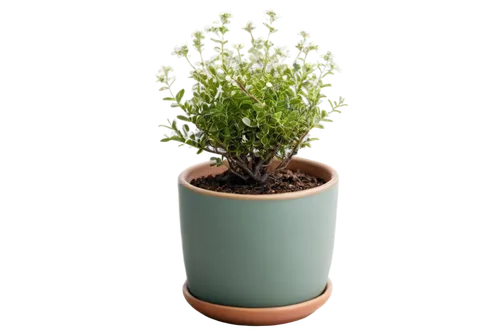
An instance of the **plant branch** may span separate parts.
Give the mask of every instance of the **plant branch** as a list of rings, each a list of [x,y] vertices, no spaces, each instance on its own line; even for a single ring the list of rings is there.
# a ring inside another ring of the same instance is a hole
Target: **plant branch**
[[[265,160],[263,159],[259,159],[259,161],[258,161],[253,169],[254,169],[254,172],[256,176],[261,176],[261,168],[263,167]]]
[[[240,173],[236,171],[236,167],[234,165],[234,161],[232,161],[232,159],[228,157],[226,157],[227,161],[228,161],[229,167],[228,166],[229,171],[245,181],[249,180],[248,179],[248,177],[243,175]]]
[[[302,142],[312,128],[310,128],[300,137],[295,145],[292,150],[290,154],[284,158],[283,158],[281,162],[273,172],[273,173],[279,170],[281,170],[287,167],[288,164],[293,157],[297,152]]]
[[[274,157],[275,157],[277,153],[281,148],[281,144],[278,144],[272,152],[266,156],[265,161],[265,165],[266,167],[269,166],[269,165]]]
[[[248,177],[244,176],[241,174],[235,171],[233,167],[229,167],[228,170],[232,173],[240,178],[246,182],[248,179]]]
[[[264,105],[261,101],[254,96],[249,93],[239,81],[235,79],[236,80],[234,80],[240,89],[249,97],[258,103],[262,105]]]
[[[260,183],[264,182],[267,178],[264,174],[265,177],[262,177],[258,174],[252,171],[245,162],[240,159],[241,158],[236,157],[235,164],[242,169],[254,180]]]

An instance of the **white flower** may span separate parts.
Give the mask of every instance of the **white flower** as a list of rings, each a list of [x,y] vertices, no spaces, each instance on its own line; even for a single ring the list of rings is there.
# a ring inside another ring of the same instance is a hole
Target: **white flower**
[[[287,78],[287,75],[283,75],[285,76],[282,76],[283,80],[285,80],[286,82]]]
[[[267,81],[266,86],[270,88],[271,86],[272,88],[272,85],[269,81],[268,83]]]
[[[194,65],[197,66],[201,65],[201,57],[196,57],[195,55],[192,60]]]
[[[230,76],[228,75],[224,78],[228,81],[231,81],[232,80]]]
[[[164,94],[168,90],[166,86],[164,85],[158,85],[156,89],[156,90],[158,93],[158,95]]]
[[[340,74],[344,72],[344,64],[337,59],[335,59],[333,63],[334,67],[335,73]]]
[[[312,41],[308,41],[310,42],[307,42],[305,46],[309,48],[310,47],[314,47],[315,45],[316,44]]]

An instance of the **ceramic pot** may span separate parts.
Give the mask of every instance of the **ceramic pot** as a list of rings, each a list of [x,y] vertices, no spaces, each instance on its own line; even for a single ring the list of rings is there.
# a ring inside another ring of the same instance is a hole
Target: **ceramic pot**
[[[333,253],[338,187],[338,176],[335,170],[324,164],[296,157],[289,164],[288,169],[297,170],[324,179],[326,183],[318,187],[298,192],[264,195],[247,195],[223,193],[201,189],[190,184],[191,179],[224,172],[226,167],[210,167],[208,162],[192,166],[179,175],[179,198],[182,242],[188,289],[194,298],[213,304],[233,307],[252,308],[282,307],[309,301],[318,297],[325,291]]]

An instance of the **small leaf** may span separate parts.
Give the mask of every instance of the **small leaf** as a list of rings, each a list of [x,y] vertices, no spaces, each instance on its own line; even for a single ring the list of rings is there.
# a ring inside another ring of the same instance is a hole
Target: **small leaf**
[[[252,102],[248,100],[246,100],[242,101],[239,105],[239,109],[240,108],[244,105],[250,105],[254,104]]]
[[[263,105],[258,104],[254,104],[253,107],[256,111],[261,111],[265,110],[266,107]]]
[[[309,138],[309,142],[316,143],[320,142],[319,141],[319,136],[315,135],[314,135]]]
[[[202,149],[198,149],[194,151],[194,153],[197,157],[201,157],[205,152],[206,151]]]
[[[218,130],[217,126],[214,122],[209,129],[209,132],[214,133],[218,131]]]
[[[191,121],[190,118],[187,117],[182,115],[178,115],[177,118],[181,120],[190,122]]]
[[[173,136],[162,139],[161,142],[167,142],[172,140],[180,142],[183,142],[184,141],[181,137],[176,135],[177,136]]]
[[[159,87],[159,91],[163,91],[168,89],[169,88],[165,86],[160,88]]]
[[[210,66],[209,69],[210,73],[215,76],[216,76],[216,69],[212,66]]]
[[[182,126],[184,132],[187,133],[189,132],[189,126],[186,124],[184,124],[183,127]]]
[[[171,126],[167,123],[158,123],[160,124],[156,125],[156,128],[166,128]]]
[[[185,91],[184,90],[183,88],[182,90],[180,90],[177,94],[175,98],[178,103],[180,103],[181,100],[183,96]]]
[[[163,102],[167,103],[171,103],[175,100],[174,99],[172,96],[168,95],[164,95],[160,98],[164,101]]]
[[[172,127],[172,129],[177,130],[177,123],[174,119],[171,125]]]
[[[257,112],[257,116],[256,119],[259,123],[264,121],[266,117],[266,113],[264,112]]]

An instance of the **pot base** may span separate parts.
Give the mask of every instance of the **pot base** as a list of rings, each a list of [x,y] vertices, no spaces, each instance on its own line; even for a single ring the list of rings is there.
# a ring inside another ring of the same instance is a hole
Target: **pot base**
[[[284,324],[302,319],[310,315],[323,305],[329,298],[332,292],[332,283],[330,278],[322,294],[315,298],[304,302],[280,307],[256,308],[251,308],[235,307],[215,304],[200,300],[192,295],[189,290],[186,282],[183,287],[183,293],[185,298],[190,305],[199,312],[206,316],[216,320],[232,324],[258,326]]]

